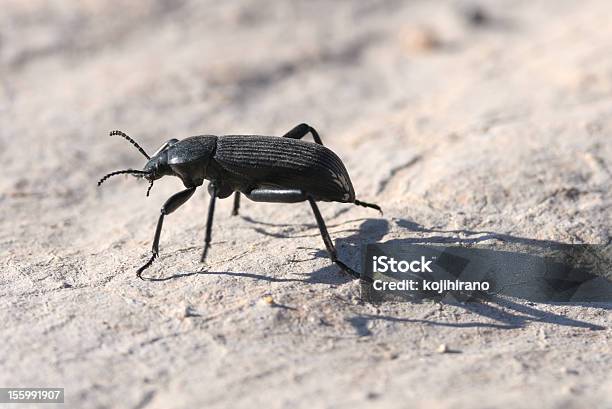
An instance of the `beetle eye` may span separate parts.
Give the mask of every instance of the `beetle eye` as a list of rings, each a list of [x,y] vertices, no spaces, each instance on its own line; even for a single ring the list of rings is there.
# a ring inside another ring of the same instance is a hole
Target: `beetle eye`
[[[153,155],[153,157],[157,156],[157,155],[170,146],[178,142],[178,139],[170,139],[160,146]]]

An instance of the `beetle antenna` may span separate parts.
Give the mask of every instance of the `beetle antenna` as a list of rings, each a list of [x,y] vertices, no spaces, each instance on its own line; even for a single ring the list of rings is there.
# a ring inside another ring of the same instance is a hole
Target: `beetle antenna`
[[[110,136],[118,135],[122,137],[128,141],[139,150],[140,153],[144,155],[147,159],[150,159],[150,157],[140,145],[129,136],[123,132],[118,130],[114,130],[110,132]]]
[[[154,179],[151,179],[146,194],[147,197],[149,197],[150,192],[153,186],[154,181],[152,180]]]
[[[383,211],[382,210],[378,205],[370,203],[364,202],[357,200],[356,199],[353,203],[356,205],[369,208],[375,209],[379,211],[381,215],[383,215]]]
[[[110,177],[121,174],[131,174],[135,176],[143,176],[149,174],[148,172],[138,170],[128,169],[126,170],[122,170],[113,172],[106,175],[101,179],[99,180],[98,185],[99,186]]]

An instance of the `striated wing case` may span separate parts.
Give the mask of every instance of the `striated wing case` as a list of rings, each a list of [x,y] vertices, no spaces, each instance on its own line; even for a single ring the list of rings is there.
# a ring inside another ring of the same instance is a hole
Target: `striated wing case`
[[[309,142],[287,138],[267,136],[256,136],[229,135],[218,137],[216,150],[214,158],[218,165],[226,172],[242,180],[248,180],[250,188],[273,188],[300,189],[312,195],[315,199],[324,201],[353,202],[355,198],[354,190],[348,173],[342,162],[334,152],[321,145]]]

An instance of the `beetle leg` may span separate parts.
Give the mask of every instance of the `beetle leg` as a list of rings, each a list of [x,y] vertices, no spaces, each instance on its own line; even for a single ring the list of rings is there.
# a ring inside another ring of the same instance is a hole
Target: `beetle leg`
[[[317,131],[306,123],[301,123],[282,136],[286,138],[299,139],[303,138],[309,131],[312,135],[314,140],[317,144],[323,145],[322,141]]]
[[[302,202],[308,200],[312,208],[314,214],[323,240],[330,258],[332,262],[339,266],[343,271],[356,278],[361,278],[359,273],[352,269],[337,258],[336,250],[330,237],[323,219],[314,199],[300,190],[259,189],[254,189],[246,196],[252,200],[258,202],[291,203]]]
[[[233,216],[237,216],[239,214],[240,202],[240,192],[236,191],[234,194],[234,198],[233,207],[231,215]]]
[[[159,253],[159,244],[161,232],[165,215],[169,215],[181,206],[192,196],[196,189],[196,187],[192,187],[184,190],[173,195],[165,202],[161,209],[155,232],[155,234],[152,246],[152,256],[146,263],[137,270],[137,277],[142,279],[142,272],[150,266],[157,257]]]
[[[330,258],[332,262],[339,266],[342,270],[355,278],[360,279],[360,274],[345,264],[337,258],[336,250],[330,237],[323,219],[317,205],[315,201],[312,197],[308,196],[307,199],[310,204],[314,214],[323,240]]]
[[[206,258],[208,249],[210,247],[210,243],[212,239],[212,230],[213,220],[218,188],[214,183],[211,183],[208,189],[211,197],[210,200],[206,228],[205,243],[201,258],[201,262],[204,262]]]
[[[306,195],[301,190],[279,189],[254,189],[245,196],[251,200],[257,202],[284,203],[295,203],[307,200]]]
[[[353,203],[356,205],[368,208],[372,208],[373,209],[378,210],[382,217],[383,213],[383,212],[381,208],[377,204],[365,202],[355,199]]]

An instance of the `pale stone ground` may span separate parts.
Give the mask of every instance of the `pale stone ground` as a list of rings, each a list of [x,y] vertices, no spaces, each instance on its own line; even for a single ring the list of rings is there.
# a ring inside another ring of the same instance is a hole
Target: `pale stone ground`
[[[458,3],[414,1],[174,2],[2,0],[0,18],[0,203],[1,305],[0,386],[64,386],[69,408],[177,408],[246,407],[295,408],[416,407],[443,408],[612,407],[610,304],[548,305],[508,299],[481,305],[396,304],[372,305],[359,301],[358,285],[329,264],[308,206],[244,203],[242,217],[229,217],[231,200],[219,202],[208,272],[198,274],[207,200],[205,188],[165,222],[161,257],[148,272],[162,281],[142,282],[133,273],[146,258],[161,203],[182,187],[177,179],[157,182],[150,198],[145,198],[146,183],[118,177],[98,191],[94,182],[107,171],[143,165],[143,158],[126,141],[107,135],[110,129],[124,129],[151,151],[168,138],[199,134],[254,133],[280,135],[299,122],[308,121],[346,162],[359,197],[384,205],[385,219],[366,209],[337,204],[321,204],[342,259],[358,268],[360,243],[401,238],[416,242],[476,240],[486,232],[568,243],[609,243],[612,158],[612,6],[609,1],[485,1],[493,20],[486,27],[469,28],[457,12]],[[418,36],[422,26],[438,36],[439,46],[429,49]],[[435,351],[442,342],[462,353],[440,354]],[[270,294],[280,306],[271,307],[260,299]]]

